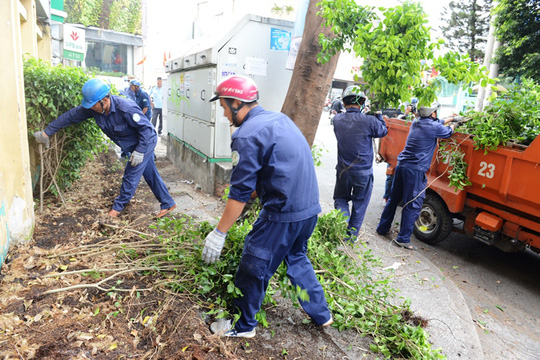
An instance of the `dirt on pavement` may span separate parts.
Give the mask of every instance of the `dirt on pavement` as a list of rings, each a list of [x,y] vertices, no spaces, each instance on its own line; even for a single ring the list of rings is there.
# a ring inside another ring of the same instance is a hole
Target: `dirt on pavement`
[[[156,221],[151,216],[159,210],[159,204],[143,180],[135,195],[118,222],[107,219],[106,215],[119,191],[123,168],[113,151],[102,155],[85,167],[80,180],[65,195],[66,205],[52,197],[46,198],[42,215],[37,206],[34,236],[29,242],[12,247],[0,273],[0,359],[283,359],[325,359],[376,358],[369,350],[369,339],[359,337],[353,332],[324,329],[305,322],[306,315],[289,301],[278,301],[278,305],[266,310],[270,328],[258,327],[256,337],[252,339],[227,339],[210,334],[208,318],[190,295],[173,293],[157,285],[158,278],[131,272],[121,273],[122,264],[130,260],[116,251],[99,252],[100,244],[106,244],[113,239],[136,243],[141,240],[141,235],[158,231],[148,227]],[[184,211],[207,220],[209,208],[219,217],[224,204],[221,200],[203,194],[166,159],[161,157],[156,160],[158,168],[175,199],[183,199],[175,216]],[[98,269],[102,272],[109,267],[113,269],[108,275],[118,274],[107,282],[99,283],[87,269]],[[61,288],[69,288],[55,293],[45,292]],[[117,285],[127,291],[115,290]]]

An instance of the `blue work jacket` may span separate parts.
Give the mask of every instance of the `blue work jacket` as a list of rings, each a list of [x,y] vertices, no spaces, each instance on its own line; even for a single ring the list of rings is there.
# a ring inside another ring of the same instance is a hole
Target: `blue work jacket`
[[[157,142],[157,134],[152,124],[137,105],[132,101],[119,96],[110,96],[110,110],[109,114],[101,114],[91,109],[86,109],[82,106],[78,106],[61,115],[50,123],[45,130],[46,135],[51,136],[61,129],[70,125],[78,123],[90,118],[94,118],[97,124],[107,136],[125,152],[130,152],[137,151],[140,153],[145,153],[149,145]]]
[[[453,133],[452,128],[443,125],[439,119],[433,119],[429,117],[414,119],[411,125],[404,149],[398,156],[398,166],[406,167],[411,169],[415,169],[426,173],[430,167],[433,156],[437,143],[437,138],[449,138]]]
[[[338,156],[336,168],[338,172],[346,171],[352,175],[363,176],[373,174],[372,168],[374,155],[372,138],[380,138],[388,135],[387,126],[381,115],[368,115],[364,113],[359,109],[353,107],[349,107],[346,113],[337,114],[333,120],[334,130],[337,139],[338,149]]]
[[[318,186],[311,150],[304,136],[290,118],[281,113],[266,111],[260,106],[256,106],[249,111],[241,125],[232,135],[232,153],[233,169],[231,175],[231,183],[229,198],[245,203],[250,199],[252,192],[256,190],[263,208],[260,213],[260,217],[271,221],[284,222],[295,222],[307,219],[316,215],[321,211]]]
[[[134,94],[134,100],[140,108],[141,110],[145,108],[146,107],[148,108],[145,114],[144,114],[150,121],[152,113],[151,104],[150,98],[147,92],[142,89],[138,88],[140,89],[135,93]]]

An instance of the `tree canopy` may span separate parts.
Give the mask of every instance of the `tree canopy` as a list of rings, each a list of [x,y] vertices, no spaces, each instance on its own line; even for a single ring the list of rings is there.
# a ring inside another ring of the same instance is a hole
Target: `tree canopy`
[[[444,43],[442,39],[432,42],[430,29],[427,25],[427,15],[419,3],[407,0],[401,5],[391,8],[378,8],[382,14],[377,14],[374,8],[357,5],[354,0],[322,0],[321,5],[321,14],[334,33],[336,38],[330,39],[324,37],[320,39],[323,49],[319,58],[323,62],[339,51],[348,51],[363,59],[361,67],[361,75],[367,84],[365,89],[369,94],[373,104],[379,108],[396,107],[405,101],[409,101],[413,96],[419,98],[421,105],[429,105],[435,98],[440,86],[436,79],[421,75],[437,72],[451,83],[475,83],[486,77],[479,64],[471,61],[465,56],[452,52],[436,58],[435,51]]]
[[[142,0],[66,0],[65,5],[65,9],[68,15],[66,21],[70,23],[81,24],[85,26],[93,26],[105,29],[139,35],[142,34]]]
[[[484,47],[489,30],[490,12],[492,0],[468,0],[464,1],[450,1],[449,5],[445,7],[441,15],[447,24],[439,26],[448,41],[447,46],[451,49],[463,53],[468,53],[471,60],[484,57]]]
[[[496,20],[496,37],[503,45],[497,51],[494,61],[499,65],[499,69],[501,73],[507,76],[522,76],[534,79],[536,82],[540,82],[540,2],[536,0],[500,0],[495,8]]]

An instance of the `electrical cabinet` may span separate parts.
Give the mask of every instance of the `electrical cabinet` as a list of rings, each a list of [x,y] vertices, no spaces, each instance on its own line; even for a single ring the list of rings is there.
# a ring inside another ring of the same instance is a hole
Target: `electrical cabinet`
[[[208,158],[225,160],[230,158],[230,124],[218,102],[208,102],[214,95],[215,88],[222,79],[232,75],[243,75],[252,77],[258,85],[260,97],[259,104],[267,110],[280,111],[287,92],[292,73],[285,68],[294,23],[288,21],[248,15],[222,33],[217,37],[206,37],[193,40],[189,50],[182,57],[170,60],[165,64],[168,75],[167,104],[168,108],[167,119],[167,128],[171,134]]]

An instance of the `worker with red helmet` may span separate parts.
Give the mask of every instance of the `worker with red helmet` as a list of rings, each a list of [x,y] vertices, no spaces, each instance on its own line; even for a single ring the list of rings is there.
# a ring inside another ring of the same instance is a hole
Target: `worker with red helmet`
[[[161,210],[157,213],[156,218],[164,216],[176,207],[174,200],[169,193],[165,184],[159,174],[154,161],[154,150],[157,143],[157,135],[154,128],[148,119],[134,102],[119,96],[110,95],[110,85],[97,78],[86,81],[82,89],[83,100],[82,104],[66,112],[50,123],[45,130],[34,133],[35,140],[41,143],[48,144],[50,137],[64,127],[84,121],[90,118],[94,118],[95,122],[108,137],[126,153],[130,153],[131,157],[126,166],[119,195],[116,199],[108,215],[117,218],[136,192],[141,176],[145,179],[157,199],[161,204]]]
[[[284,114],[264,110],[258,103],[259,93],[255,82],[250,78],[242,76],[232,76],[219,83],[215,95],[210,101],[219,100],[225,115],[237,129],[232,135],[231,147],[233,167],[227,204],[218,225],[206,238],[202,256],[204,262],[213,263],[219,258],[224,244],[227,232],[235,222],[250,199],[258,196],[262,205],[259,217],[246,237],[242,256],[234,284],[241,290],[243,296],[234,300],[234,306],[240,313],[240,319],[234,324],[230,321],[215,321],[210,328],[212,332],[231,337],[254,337],[256,324],[255,315],[260,309],[270,279],[284,260],[287,267],[287,273],[294,287],[298,286],[307,292],[310,301],[299,300],[303,308],[315,324],[328,327],[333,322],[322,287],[307,256],[307,243],[316,225],[320,208],[318,187],[312,155],[307,141],[293,121]]]

